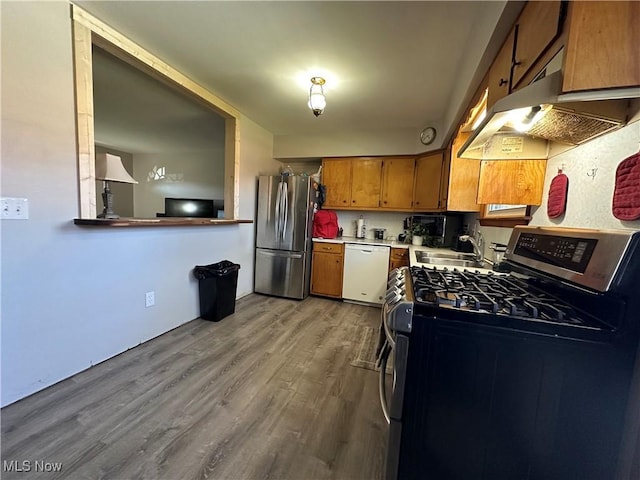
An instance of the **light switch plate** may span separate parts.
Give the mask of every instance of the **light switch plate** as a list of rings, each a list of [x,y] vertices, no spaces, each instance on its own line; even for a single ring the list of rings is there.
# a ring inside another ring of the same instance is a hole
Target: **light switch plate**
[[[0,214],[2,219],[10,219],[25,220],[29,218],[29,208],[28,199],[24,198],[2,197],[0,200]]]

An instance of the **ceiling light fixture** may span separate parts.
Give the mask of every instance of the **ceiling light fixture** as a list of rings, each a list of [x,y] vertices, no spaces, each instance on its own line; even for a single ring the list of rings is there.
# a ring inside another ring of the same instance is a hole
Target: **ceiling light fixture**
[[[326,101],[323,90],[323,86],[325,83],[325,79],[321,77],[311,77],[311,84],[309,95],[309,107],[313,112],[316,117],[323,113],[326,105]]]

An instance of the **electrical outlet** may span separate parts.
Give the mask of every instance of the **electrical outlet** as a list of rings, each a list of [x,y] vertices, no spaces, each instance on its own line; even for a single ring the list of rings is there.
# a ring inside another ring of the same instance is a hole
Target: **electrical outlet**
[[[28,198],[20,198],[2,197],[0,201],[0,214],[2,219],[12,219],[25,220],[29,218]]]
[[[145,303],[146,307],[150,307],[155,305],[155,292],[153,291],[149,292],[148,291],[145,295]]]

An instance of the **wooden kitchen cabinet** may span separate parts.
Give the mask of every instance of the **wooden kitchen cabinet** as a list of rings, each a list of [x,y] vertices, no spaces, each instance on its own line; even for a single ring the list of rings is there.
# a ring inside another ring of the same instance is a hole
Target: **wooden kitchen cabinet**
[[[409,255],[409,248],[393,248],[393,246],[390,250],[389,271],[404,266],[410,266]]]
[[[380,202],[382,165],[382,158],[373,158],[364,157],[353,159],[352,164],[351,193],[351,208],[365,208],[380,207]]]
[[[492,64],[489,71],[487,108],[489,108],[498,100],[504,97],[510,93],[511,79],[511,72],[513,60],[515,35],[515,26],[511,31],[497,55]]]
[[[416,160],[412,157],[385,157],[382,161],[382,182],[380,204],[380,208],[407,211],[412,209],[413,199],[414,172]]]
[[[413,188],[413,210],[420,212],[437,211],[443,209],[441,197],[441,184],[443,169],[443,163],[444,151],[427,154],[416,158]]]
[[[468,212],[477,212],[481,209],[477,201],[478,188],[480,176],[480,160],[461,158],[458,155],[459,150],[469,137],[470,133],[466,132],[459,132],[451,144],[445,165],[446,173],[443,177],[445,184],[442,188],[446,193],[443,204],[447,211]]]
[[[322,160],[322,182],[326,187],[326,197],[322,208],[349,208],[351,204],[351,176],[352,172],[351,167],[352,162],[350,158],[333,158]]]
[[[495,102],[509,94],[518,87],[527,84],[531,79],[531,69],[561,33],[563,24],[562,4],[560,0],[551,1],[530,1],[525,6],[490,67],[488,75],[488,89],[487,108],[493,106]],[[553,50],[557,53],[558,48]]]
[[[322,160],[322,182],[326,187],[326,199],[323,208],[347,209],[365,209],[378,208],[380,204],[382,165],[382,159],[373,157],[347,157],[343,158],[327,158]]]
[[[537,160],[527,159],[525,160],[485,160],[481,161],[477,203],[482,204],[534,205],[541,205],[546,167],[546,160]]]
[[[310,294],[336,298],[342,298],[342,287],[344,252],[344,245],[340,243],[318,242],[313,242],[311,283]]]
[[[515,46],[511,88],[517,86],[526,73],[532,68],[538,59],[561,31],[563,19],[561,13],[563,3],[559,0],[551,1],[529,1],[525,6],[516,23],[515,32]]]
[[[575,1],[569,2],[568,19],[568,35],[565,48],[563,87],[564,92],[604,88],[625,87],[640,85],[640,64],[638,51],[640,44],[640,1],[611,1],[605,2]]]

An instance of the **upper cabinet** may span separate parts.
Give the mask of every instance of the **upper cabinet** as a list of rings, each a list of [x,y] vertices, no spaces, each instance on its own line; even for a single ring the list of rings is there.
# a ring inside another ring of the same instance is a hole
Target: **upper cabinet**
[[[537,205],[541,204],[542,200],[544,180],[546,168],[546,160],[514,160],[506,161],[498,160],[494,161],[482,160],[481,165],[477,202],[481,204]]]
[[[360,158],[332,158],[323,160],[322,169],[323,182],[327,187],[324,208],[355,209],[378,208],[380,199],[382,159],[376,158],[364,157]]]
[[[593,89],[635,86],[640,85],[640,61],[638,61],[638,51],[640,44],[640,1],[609,1],[605,2],[573,1],[569,3],[568,22],[568,34],[565,52],[565,58],[563,88],[565,92]]]
[[[502,46],[490,68],[489,75],[489,82],[487,104],[489,106],[493,105],[498,100],[504,97],[510,93],[511,81],[511,73],[513,60],[515,33],[514,27]]]
[[[349,208],[351,204],[351,180],[352,176],[351,165],[351,159],[347,158],[333,158],[331,159],[324,159],[322,163],[322,183],[327,185],[325,202],[323,208]]]
[[[449,161],[446,166],[448,171],[446,177],[446,210],[462,212],[472,212],[479,211],[480,207],[477,202],[477,197],[479,182],[480,161],[475,159],[467,159],[458,157],[458,151],[467,139],[470,133],[460,132],[454,139],[450,148]]]
[[[551,1],[531,1],[527,3],[491,65],[488,77],[488,95],[487,106],[491,107],[496,101],[510,93],[521,83],[524,85],[533,66],[559,35],[562,30],[563,17],[561,0]]]
[[[441,181],[443,170],[443,152],[437,152],[420,156],[416,158],[415,174],[413,180],[413,210],[418,211],[436,211],[444,209],[441,194]],[[409,190],[405,183],[404,190]]]
[[[401,210],[409,210],[412,208],[413,196],[413,183],[414,177],[415,161],[413,157],[387,157],[382,160],[382,189],[380,203],[380,207],[385,208]]]
[[[450,149],[444,151],[431,152],[418,156],[329,158],[323,159],[322,182],[326,188],[326,199],[324,207],[342,210],[367,210],[413,212],[439,212],[449,209],[457,211],[477,211],[479,207],[475,202],[479,169],[479,161],[453,158]]]
[[[521,13],[515,26],[514,54],[512,86],[516,86],[560,32],[562,24],[561,5],[560,0],[552,1],[529,1]]]
[[[632,0],[599,2],[595,1],[576,1],[564,2],[555,1],[528,1],[490,67],[489,74],[487,106],[491,107],[496,101],[512,92],[529,84],[555,55],[564,48],[563,59],[563,92],[638,86],[640,82],[640,63],[637,59],[640,42],[640,2]]]
[[[380,206],[381,181],[382,162],[382,158],[370,158],[365,157],[352,160],[351,191],[351,206],[354,208],[376,208]]]
[[[344,158],[324,158],[322,165],[322,182],[326,187],[326,198],[324,208],[359,210],[385,209],[399,211],[410,211],[412,206],[414,166],[414,157],[346,157]]]

